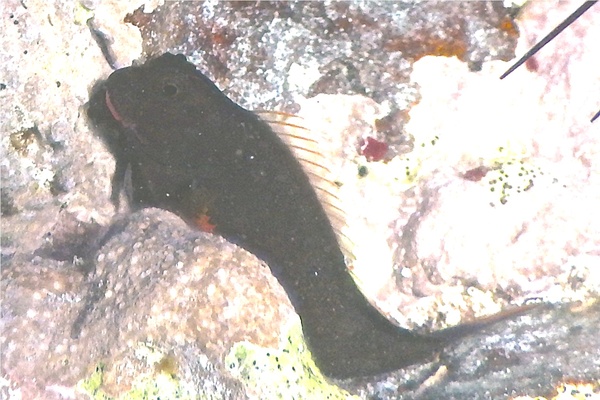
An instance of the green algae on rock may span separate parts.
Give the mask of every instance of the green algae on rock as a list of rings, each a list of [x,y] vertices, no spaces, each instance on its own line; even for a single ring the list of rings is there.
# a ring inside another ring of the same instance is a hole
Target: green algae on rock
[[[327,382],[316,366],[303,338],[300,322],[296,318],[282,333],[279,348],[266,348],[247,342],[241,342],[234,345],[229,353],[225,358],[225,364],[232,374],[243,382],[248,391],[255,394],[260,398],[269,399],[331,399],[358,399],[342,389]]]
[[[105,363],[99,363],[91,374],[77,383],[76,389],[88,395],[95,400],[111,400],[116,398],[125,400],[160,399],[184,400],[199,399],[218,399],[222,397],[217,394],[205,393],[198,393],[192,385],[179,379],[176,374],[158,367],[162,360],[169,356],[154,347],[147,344],[140,343],[134,351],[137,357],[142,359],[146,362],[147,370],[140,373],[133,381],[129,391],[112,396],[104,391],[103,384],[104,378],[107,372]]]

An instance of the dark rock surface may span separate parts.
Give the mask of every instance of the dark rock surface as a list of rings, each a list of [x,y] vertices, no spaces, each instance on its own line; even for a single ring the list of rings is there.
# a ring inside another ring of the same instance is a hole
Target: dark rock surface
[[[419,368],[414,368],[366,382],[341,384],[351,390],[357,390],[369,398],[386,399],[497,399],[521,396],[553,396],[565,378],[593,382],[600,376],[600,368],[597,362],[597,351],[600,341],[596,333],[600,315],[600,305],[596,303],[585,307],[564,306],[537,311],[517,322],[498,325],[477,336],[472,337],[445,351],[438,361]]]

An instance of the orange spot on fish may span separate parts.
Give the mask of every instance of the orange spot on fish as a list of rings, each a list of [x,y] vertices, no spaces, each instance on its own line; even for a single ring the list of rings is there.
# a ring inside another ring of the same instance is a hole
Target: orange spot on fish
[[[201,231],[209,233],[213,233],[216,227],[216,225],[211,222],[210,217],[206,214],[200,214],[195,220],[195,224]]]

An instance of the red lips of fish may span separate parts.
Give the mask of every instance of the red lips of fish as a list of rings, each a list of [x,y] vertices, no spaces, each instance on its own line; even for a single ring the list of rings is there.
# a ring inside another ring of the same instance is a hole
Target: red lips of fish
[[[105,94],[105,99],[106,105],[111,114],[113,118],[123,126],[134,131],[136,130],[136,124],[130,122],[125,119],[121,116],[112,102],[109,94],[107,90]]]

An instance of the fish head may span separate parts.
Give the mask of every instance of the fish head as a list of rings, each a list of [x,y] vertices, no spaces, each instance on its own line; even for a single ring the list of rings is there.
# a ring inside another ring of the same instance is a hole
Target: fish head
[[[199,158],[208,158],[225,142],[229,142],[228,137],[231,133],[229,116],[238,115],[242,109],[222,94],[216,86],[182,55],[166,53],[141,65],[124,68],[113,72],[103,84],[101,98],[109,114],[126,137],[128,145],[136,151],[147,155],[157,162],[166,165],[191,165],[197,163]]]

